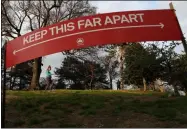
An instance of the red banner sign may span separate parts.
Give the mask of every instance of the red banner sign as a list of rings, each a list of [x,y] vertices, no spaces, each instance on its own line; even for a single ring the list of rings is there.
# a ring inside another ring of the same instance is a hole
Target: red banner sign
[[[96,15],[77,18],[75,19],[57,23],[34,31],[26,34],[11,41],[7,45],[7,51],[6,64],[7,68],[22,62],[39,57],[62,51],[67,50],[76,49],[98,45],[112,44],[116,44],[126,42],[154,41],[182,40],[181,39],[182,36],[173,10],[147,10],[143,11],[136,11],[120,12],[100,14]]]

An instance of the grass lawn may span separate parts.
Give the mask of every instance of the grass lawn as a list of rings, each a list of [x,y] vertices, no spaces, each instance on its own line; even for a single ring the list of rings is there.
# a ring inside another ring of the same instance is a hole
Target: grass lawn
[[[114,127],[119,128],[128,128],[132,127],[136,128],[140,127],[144,128],[149,127],[149,128],[160,127],[187,127],[187,97],[174,97],[168,98],[165,94],[154,92],[126,91],[113,91],[107,90],[89,91],[67,90],[57,90],[49,92],[43,91],[7,91],[6,100],[6,122],[5,126],[8,128],[14,127],[14,128],[18,127],[22,128],[23,127],[27,128],[32,127],[43,128],[41,127],[62,128],[74,128],[83,127],[96,128],[100,127],[105,128],[110,128]]]

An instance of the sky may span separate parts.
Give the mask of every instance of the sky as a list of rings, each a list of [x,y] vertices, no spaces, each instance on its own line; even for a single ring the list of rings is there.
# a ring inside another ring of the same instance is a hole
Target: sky
[[[90,3],[94,6],[98,7],[97,8],[97,12],[100,13],[116,12],[121,11],[139,10],[143,10],[160,9],[169,9],[169,5],[170,1],[91,1]],[[187,1],[172,1],[175,9],[176,9],[176,14],[179,20],[183,33],[185,33],[184,35],[187,39]],[[52,73],[54,72],[54,68],[56,67],[60,67],[61,64],[64,57],[63,58],[62,53],[58,53],[54,54],[46,56],[45,57],[43,61],[44,66],[42,68],[42,72],[41,77],[45,77],[45,71],[49,64],[50,65],[52,66]],[[183,51],[183,46],[181,45],[175,49],[177,50],[175,51],[179,52]]]

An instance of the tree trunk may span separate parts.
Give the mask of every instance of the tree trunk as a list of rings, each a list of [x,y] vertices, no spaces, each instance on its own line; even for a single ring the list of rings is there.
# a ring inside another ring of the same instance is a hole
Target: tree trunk
[[[13,87],[15,83],[16,77],[16,75],[11,75],[10,80],[10,90],[13,90]],[[13,69],[11,66],[11,73],[16,73],[17,68],[16,70],[16,68],[17,64]],[[13,77],[13,81],[12,79]]]
[[[22,78],[20,76],[19,85],[19,90],[23,89],[22,88]]]
[[[112,80],[111,74],[110,76],[109,74],[110,84],[110,89],[112,90],[113,89]]]
[[[15,83],[16,78],[16,76],[15,78],[14,76],[13,81],[11,85],[11,89],[12,91]]]
[[[120,89],[124,89],[124,78],[123,74],[124,70],[124,60],[125,48],[126,44],[122,44],[120,47]]]
[[[39,82],[41,71],[42,57],[41,57],[34,59],[33,68],[33,74],[31,82],[31,84],[28,89],[30,90],[34,90],[34,88],[39,87]]]
[[[146,91],[147,87],[146,85],[146,81],[144,77],[143,78],[144,91]]]
[[[124,69],[123,65],[123,61],[121,61],[120,66],[120,89],[124,89],[124,80],[123,73]]]
[[[10,79],[10,89],[8,90],[12,90],[13,89],[12,84],[13,86],[14,77],[11,76]]]
[[[93,69],[94,70],[92,65],[90,65],[91,76],[90,87],[91,91],[92,89],[92,83],[94,75]]]
[[[39,65],[38,70],[39,76],[38,74],[37,79],[38,89],[40,89],[40,82],[39,84],[40,76],[42,71],[41,66],[42,68],[42,57],[40,57],[39,60]]]
[[[12,90],[12,75],[11,73],[10,79],[10,85],[9,90]],[[11,72],[12,72],[12,66],[10,71]]]
[[[93,79],[92,77],[89,85],[90,86],[90,90],[92,90],[92,83]]]

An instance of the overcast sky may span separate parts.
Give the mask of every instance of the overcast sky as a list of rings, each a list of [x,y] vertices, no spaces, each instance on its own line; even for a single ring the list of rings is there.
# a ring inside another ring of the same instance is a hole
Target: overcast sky
[[[121,11],[139,10],[143,10],[160,9],[169,9],[169,5],[170,1],[91,1],[91,4],[97,7],[97,12],[100,13],[114,12]],[[185,33],[185,37],[187,37],[187,1],[173,1],[174,8],[176,9],[176,13],[180,23],[183,33]],[[42,72],[41,76],[44,77],[45,77],[45,70],[49,64],[50,65],[52,66],[52,71],[53,71],[55,67],[60,67],[63,57],[61,53],[57,53],[51,55],[45,56],[44,61],[43,60],[44,65],[42,68]],[[183,51],[183,48],[181,44],[177,49],[178,52]]]

